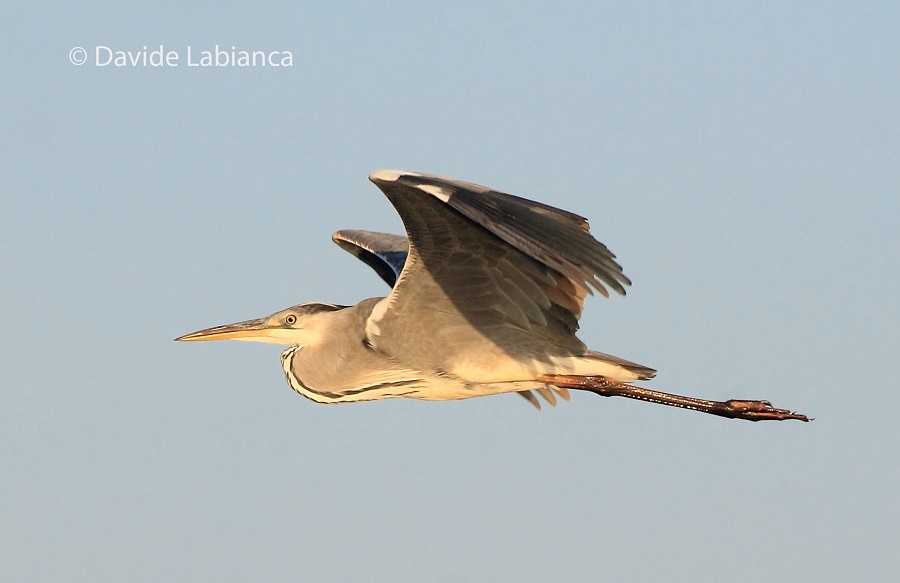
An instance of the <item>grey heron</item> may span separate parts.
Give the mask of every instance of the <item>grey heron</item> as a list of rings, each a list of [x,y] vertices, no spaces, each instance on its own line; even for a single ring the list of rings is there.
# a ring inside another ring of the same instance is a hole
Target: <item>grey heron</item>
[[[805,415],[774,407],[766,400],[715,401],[653,391],[631,383],[653,378],[655,369],[588,348],[576,335],[585,297],[596,291],[608,297],[608,288],[622,295],[630,281],[607,247],[591,236],[586,218],[557,208],[459,180],[408,171],[378,170],[368,178],[383,191],[402,219],[408,236],[348,230],[336,232],[333,240],[373,268],[392,289],[387,296],[367,299],[352,307],[319,302],[299,304],[265,317],[206,329],[181,336],[178,341],[239,340],[276,343],[289,346],[280,356],[287,383],[300,394],[319,403],[339,403],[401,397],[429,400],[450,400],[516,392],[540,408],[533,391],[555,406],[557,396],[569,400],[569,389],[588,391],[604,396],[620,396],[750,421],[795,419],[809,421]]]

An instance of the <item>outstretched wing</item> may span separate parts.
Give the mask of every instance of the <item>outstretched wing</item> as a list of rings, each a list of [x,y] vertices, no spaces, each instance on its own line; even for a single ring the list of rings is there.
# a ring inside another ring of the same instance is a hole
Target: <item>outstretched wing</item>
[[[352,254],[371,267],[390,287],[394,286],[402,270],[408,255],[409,247],[407,238],[399,235],[361,230],[342,230],[333,234],[332,240],[345,250]],[[528,401],[540,411],[541,405],[531,391],[526,390],[516,392]],[[549,389],[544,388],[537,391],[553,406],[557,405],[554,393]],[[557,388],[552,388],[565,400],[569,399],[568,391],[564,388]]]
[[[381,170],[369,177],[385,194],[403,219],[409,239],[409,255],[391,294],[375,308],[367,324],[368,340],[388,354],[402,355],[405,364],[421,369],[454,373],[478,371],[464,376],[489,379],[494,369],[498,378],[509,378],[502,366],[581,353],[586,347],[575,336],[584,298],[592,287],[607,296],[606,286],[622,294],[629,282],[609,250],[589,234],[587,221],[576,214],[472,184],[425,174]]]
[[[372,268],[389,286],[393,287],[403,268],[408,254],[409,245],[406,237],[400,235],[360,230],[342,230],[333,234],[332,240],[345,250],[352,254]]]

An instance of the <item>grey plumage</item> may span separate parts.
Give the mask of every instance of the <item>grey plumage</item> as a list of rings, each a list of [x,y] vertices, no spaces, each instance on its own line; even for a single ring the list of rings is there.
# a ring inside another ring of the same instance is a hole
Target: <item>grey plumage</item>
[[[608,248],[591,236],[587,220],[577,214],[466,182],[413,172],[382,170],[369,175],[398,211],[408,236],[356,230],[337,231],[332,240],[370,266],[392,289],[385,298],[369,298],[352,307],[304,303],[260,319],[203,330],[183,336],[179,340],[212,340],[228,338],[289,344],[281,356],[286,379],[297,392],[318,402],[331,403],[401,397],[435,400],[460,399],[515,391],[537,406],[534,390],[555,406],[555,393],[567,399],[569,387],[611,396],[624,396],[748,420],[806,418],[801,415],[775,409],[765,401],[706,401],[632,387],[630,381],[653,378],[654,369],[586,348],[576,335],[585,297],[595,290],[608,297],[608,288],[622,295],[630,282]]]

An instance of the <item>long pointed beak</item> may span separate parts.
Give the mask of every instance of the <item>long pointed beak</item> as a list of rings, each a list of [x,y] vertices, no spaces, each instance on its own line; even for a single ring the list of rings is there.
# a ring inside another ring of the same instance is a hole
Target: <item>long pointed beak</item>
[[[197,341],[211,341],[229,339],[255,341],[265,341],[272,334],[272,329],[268,323],[268,317],[251,320],[204,329],[181,336],[175,340],[188,342]]]

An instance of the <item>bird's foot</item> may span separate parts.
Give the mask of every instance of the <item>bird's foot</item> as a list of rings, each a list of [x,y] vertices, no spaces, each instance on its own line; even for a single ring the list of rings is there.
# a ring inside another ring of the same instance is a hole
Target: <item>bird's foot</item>
[[[753,421],[770,420],[781,420],[794,419],[806,422],[811,420],[805,415],[788,410],[774,408],[770,402],[765,400],[758,401],[748,400],[739,400],[733,399],[724,402],[725,409],[729,414],[725,416]]]

